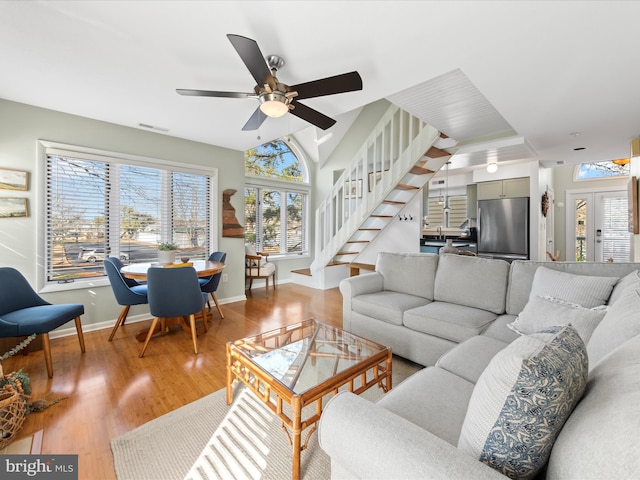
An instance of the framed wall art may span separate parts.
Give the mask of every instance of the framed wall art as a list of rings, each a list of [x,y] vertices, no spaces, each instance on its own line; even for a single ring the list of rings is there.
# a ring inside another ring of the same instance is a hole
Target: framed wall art
[[[29,173],[25,171],[9,169],[0,169],[0,189],[25,191],[28,190]]]
[[[0,218],[14,218],[29,217],[27,198],[0,198]]]
[[[358,198],[362,198],[362,178],[357,180],[351,180],[345,182],[344,191],[344,199]]]

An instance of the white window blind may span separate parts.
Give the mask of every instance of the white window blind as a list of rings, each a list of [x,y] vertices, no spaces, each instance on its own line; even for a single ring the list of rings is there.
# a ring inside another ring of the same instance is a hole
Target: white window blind
[[[603,202],[602,209],[603,214],[602,223],[602,237],[603,260],[613,259],[614,262],[629,262],[631,257],[630,236],[628,229],[628,202],[626,196],[618,197],[603,197],[602,202]]]
[[[161,242],[176,242],[184,255],[194,259],[207,257],[212,247],[211,229],[212,221],[211,203],[212,193],[211,173],[199,173],[187,168],[133,162],[117,158],[84,153],[66,152],[51,149],[47,151],[46,164],[46,281],[61,283],[104,275],[102,262],[106,256],[117,256],[126,263],[150,262],[157,260],[157,244]]]

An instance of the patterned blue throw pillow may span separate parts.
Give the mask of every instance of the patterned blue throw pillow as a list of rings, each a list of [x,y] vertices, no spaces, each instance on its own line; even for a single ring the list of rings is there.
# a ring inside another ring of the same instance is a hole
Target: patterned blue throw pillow
[[[527,480],[533,478],[547,462],[554,442],[562,427],[582,395],[587,384],[588,362],[585,344],[571,325],[553,327],[533,334],[520,337],[495,356],[478,380],[471,397],[457,447],[511,478]]]

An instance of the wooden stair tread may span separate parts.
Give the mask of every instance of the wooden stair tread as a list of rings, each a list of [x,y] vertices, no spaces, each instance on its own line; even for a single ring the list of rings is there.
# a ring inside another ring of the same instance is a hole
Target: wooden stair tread
[[[369,216],[373,218],[393,218],[393,215],[387,215],[377,214],[373,214]]]
[[[305,268],[307,269],[303,269],[291,270],[291,273],[293,273],[308,276],[312,276],[312,274],[310,268]]]
[[[425,156],[429,157],[430,158],[438,158],[447,156],[451,156],[451,154],[450,153],[433,146],[426,152]]]
[[[357,230],[362,231],[379,231],[382,229],[378,228],[360,228]]]
[[[356,268],[368,270],[375,271],[375,265],[373,264],[360,263],[356,262],[353,262],[349,264],[349,265]]]
[[[360,253],[360,252],[342,251],[337,253],[336,252],[336,256],[351,255],[356,255]]]
[[[416,190],[421,188],[413,185],[398,183],[395,188],[399,190]]]
[[[409,172],[410,173],[416,175],[420,175],[431,174],[436,173],[432,170],[428,169],[421,166],[416,165],[414,166],[413,166]]]
[[[385,199],[385,200],[382,201],[382,203],[396,205],[403,205],[407,203],[403,201],[398,201]]]
[[[340,261],[336,261],[334,260],[328,263],[327,262],[327,266],[333,266],[348,265],[349,263],[350,262]]]
[[[356,243],[368,243],[371,241],[369,240],[351,240],[346,242],[347,244]]]

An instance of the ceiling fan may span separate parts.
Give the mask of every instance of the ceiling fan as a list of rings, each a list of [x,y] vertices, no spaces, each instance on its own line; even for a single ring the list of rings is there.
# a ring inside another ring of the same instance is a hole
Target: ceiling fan
[[[357,71],[347,73],[290,86],[280,82],[276,77],[276,73],[284,64],[284,60],[275,54],[264,58],[256,41],[239,35],[229,34],[227,36],[257,83],[253,93],[212,91],[204,90],[180,89],[175,90],[181,95],[232,98],[252,98],[260,100],[260,105],[241,130],[257,130],[267,117],[279,117],[289,112],[298,117],[324,130],[335,124],[335,120],[299,102],[298,100],[354,91],[362,89],[362,80]]]

